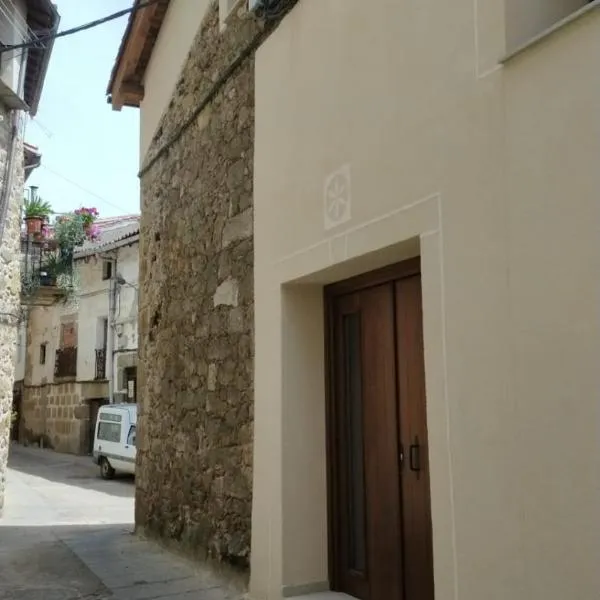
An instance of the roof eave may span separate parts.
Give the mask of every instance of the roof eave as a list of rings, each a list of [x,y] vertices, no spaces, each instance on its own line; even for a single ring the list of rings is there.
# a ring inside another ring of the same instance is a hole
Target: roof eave
[[[73,258],[76,260],[92,256],[111,251],[134,244],[139,242],[139,231],[115,241],[88,248],[74,253]]]
[[[30,52],[35,52],[40,54],[40,64],[34,87],[33,87],[30,100],[28,98],[29,113],[32,117],[36,115],[38,109],[51,55],[54,47],[54,37],[51,38],[43,49],[30,50]],[[45,0],[44,4],[48,12],[52,14],[54,24],[52,30],[52,36],[57,33],[60,22],[60,17],[56,5],[49,0]]]
[[[139,10],[134,10],[130,15],[111,74],[106,94],[108,103],[112,105],[113,110],[121,110],[124,106],[139,107],[144,97],[143,78],[171,0],[158,0],[157,2]],[[135,0],[133,9],[140,4],[142,0]]]

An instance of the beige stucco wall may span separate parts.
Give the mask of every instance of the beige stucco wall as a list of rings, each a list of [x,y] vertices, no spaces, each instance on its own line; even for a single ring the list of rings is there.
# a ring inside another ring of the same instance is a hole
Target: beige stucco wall
[[[154,48],[151,59],[145,73],[144,84],[145,94],[141,105],[140,126],[140,164],[144,164],[144,159],[162,116],[173,94],[174,89],[197,32],[212,0],[171,0],[170,5]]]
[[[600,456],[597,432],[599,373],[593,362],[600,353],[600,284],[599,221],[600,89],[596,60],[600,50],[600,11],[595,10],[500,67],[499,60],[506,53],[503,5],[492,0],[460,0],[449,4],[381,2],[375,11],[370,3],[302,0],[258,52],[256,66],[255,227],[255,438],[251,598],[271,599],[324,586],[328,580],[325,454],[322,285],[420,253],[422,261],[426,376],[430,449],[436,598],[462,600],[594,598],[600,588],[600,574],[594,565],[600,552]],[[330,175],[338,170],[342,181],[350,179],[351,215],[337,226],[325,218],[324,189]]]
[[[551,27],[557,22],[571,14],[590,2],[590,0],[529,0],[525,2],[521,0],[505,0],[506,12],[506,36],[508,49],[515,48],[530,38],[539,34],[545,29]]]

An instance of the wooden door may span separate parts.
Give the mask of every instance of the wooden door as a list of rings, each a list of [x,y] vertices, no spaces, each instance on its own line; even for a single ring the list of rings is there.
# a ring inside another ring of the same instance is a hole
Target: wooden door
[[[417,260],[330,287],[326,290],[330,328],[328,348],[331,390],[328,415],[328,438],[330,473],[331,572],[333,588],[362,600],[433,600],[433,569],[425,401],[420,278]]]

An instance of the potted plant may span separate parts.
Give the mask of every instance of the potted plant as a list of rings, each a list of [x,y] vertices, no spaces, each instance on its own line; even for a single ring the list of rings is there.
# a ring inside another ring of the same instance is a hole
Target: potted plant
[[[52,286],[56,285],[57,277],[65,270],[64,268],[63,261],[55,254],[51,254],[45,261],[40,270],[40,285],[47,286]]]
[[[31,199],[26,198],[24,204],[24,218],[26,225],[28,234],[41,234],[43,225],[52,213],[52,208],[50,203],[38,197],[29,198]]]
[[[74,214],[81,218],[84,229],[87,235],[99,214],[96,208],[92,207],[82,207],[74,211]]]

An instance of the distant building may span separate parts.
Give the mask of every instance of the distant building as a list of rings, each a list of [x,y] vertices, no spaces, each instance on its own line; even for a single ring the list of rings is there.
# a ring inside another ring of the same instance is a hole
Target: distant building
[[[13,397],[14,359],[20,308],[20,267],[19,238],[21,226],[21,210],[24,192],[24,179],[39,162],[39,154],[36,149],[24,144],[25,113],[36,114],[53,45],[51,38],[28,49],[21,48],[10,51],[2,51],[2,47],[30,42],[42,36],[51,36],[58,29],[59,17],[56,5],[49,0],[3,0],[0,15],[0,249],[0,513],[3,505],[5,473],[8,454],[8,444],[11,426],[11,409]]]
[[[139,216],[97,220],[101,233],[98,242],[87,242],[74,252],[74,268],[77,274],[78,289],[72,302],[56,301],[46,305],[30,306],[20,334],[17,362],[19,379],[15,384],[15,406],[18,422],[14,429],[18,442],[47,446],[61,452],[84,454],[90,452],[96,413],[100,406],[111,401],[137,402],[137,298],[139,230]]]

